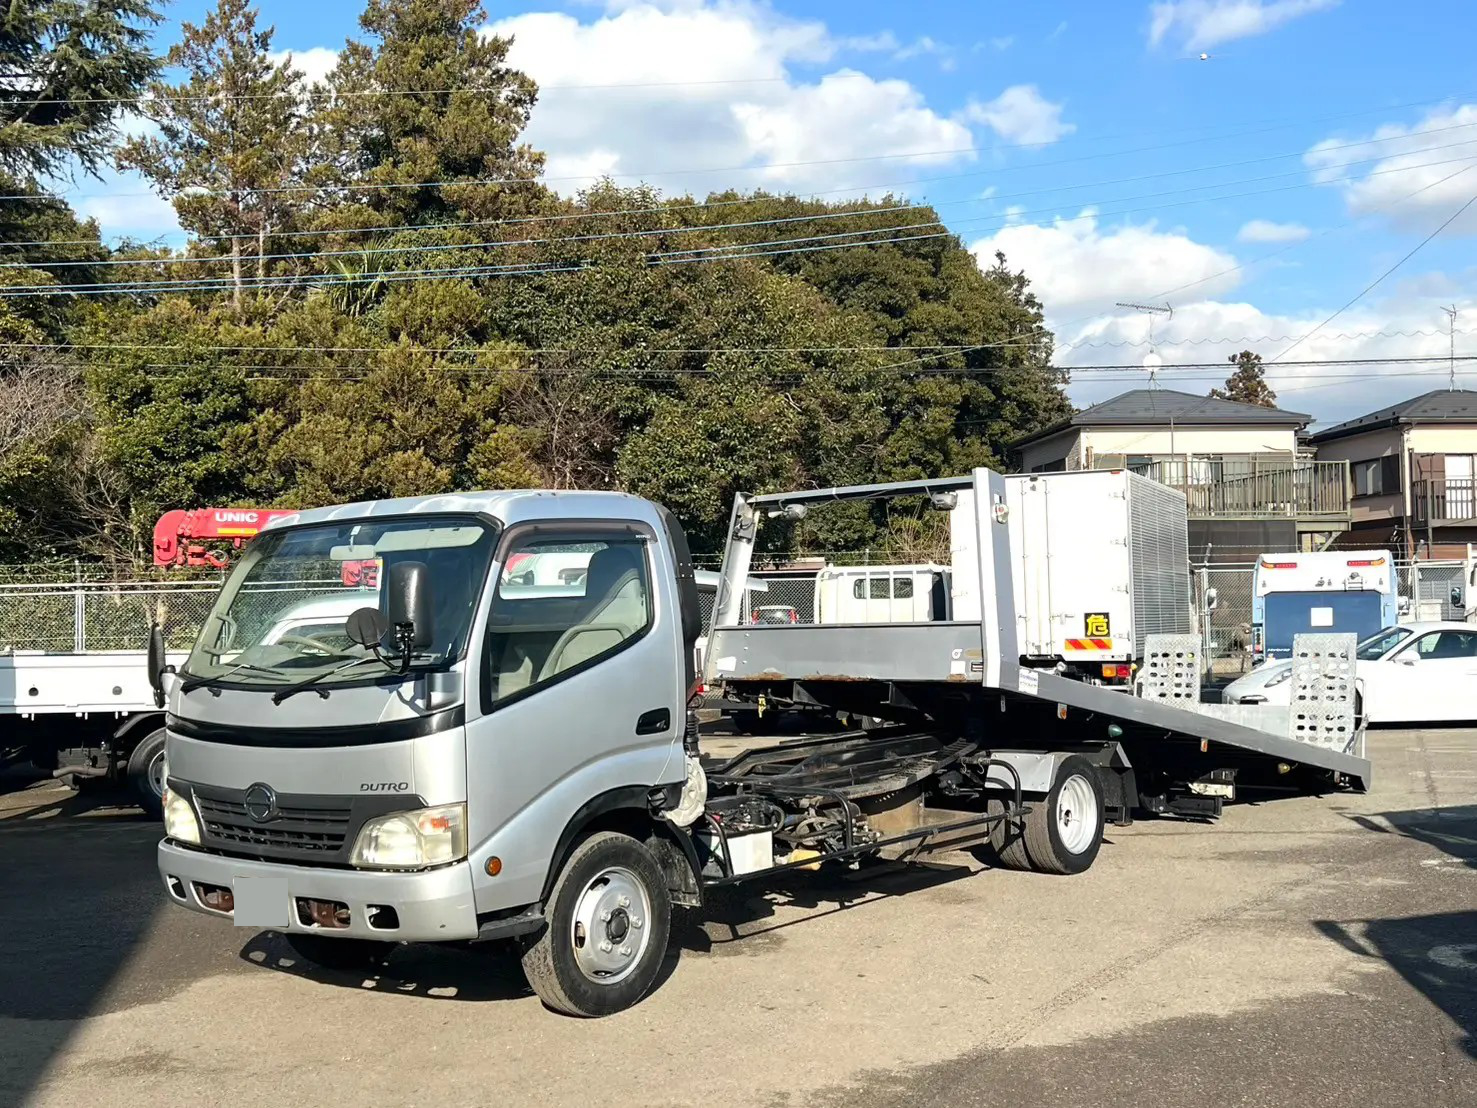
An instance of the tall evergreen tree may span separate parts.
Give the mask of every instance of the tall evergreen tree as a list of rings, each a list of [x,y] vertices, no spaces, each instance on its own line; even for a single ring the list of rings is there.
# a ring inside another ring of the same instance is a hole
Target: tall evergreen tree
[[[0,169],[19,178],[66,173],[73,161],[90,173],[106,163],[114,137],[121,103],[133,100],[157,69],[157,60],[148,47],[149,28],[160,18],[149,0],[18,0],[5,5],[0,18],[0,124]]]
[[[520,214],[545,195],[536,182],[544,157],[520,141],[538,92],[533,79],[505,64],[510,40],[487,35],[480,29],[486,16],[476,0],[369,0],[360,22],[368,40],[348,42],[318,99],[314,125],[322,181],[345,185],[350,196],[388,222],[424,223],[459,212],[483,218]]]
[[[1231,400],[1271,408],[1276,406],[1276,394],[1265,381],[1265,369],[1260,355],[1247,349],[1238,354],[1229,356],[1228,360],[1235,368],[1226,381],[1224,388],[1213,388],[1210,393],[1212,397]]]
[[[154,82],[147,109],[160,134],[130,139],[117,154],[119,167],[139,169],[163,196],[172,200],[182,226],[201,237],[198,251],[207,256],[228,255],[234,307],[241,308],[245,255],[254,252],[257,278],[267,276],[266,248],[271,234],[286,228],[304,197],[295,188],[304,155],[305,125],[298,78],[289,61],[271,62],[272,29],[257,30],[257,13],[247,0],[221,0],[201,25],[182,24],[182,40],[168,51],[167,65],[186,72],[181,83]]]

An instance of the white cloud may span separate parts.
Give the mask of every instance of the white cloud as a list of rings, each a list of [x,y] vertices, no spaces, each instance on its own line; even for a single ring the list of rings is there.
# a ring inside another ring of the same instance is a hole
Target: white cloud
[[[172,205],[154,193],[146,191],[147,184],[137,173],[106,175],[108,184],[117,188],[116,192],[94,193],[78,196],[72,203],[81,218],[96,218],[105,237],[121,236],[146,241],[179,233],[180,229],[176,213]]]
[[[1335,7],[1340,0],[1172,0],[1150,5],[1149,43],[1156,47],[1172,32],[1186,50],[1203,50],[1232,40],[1263,34],[1299,17]]]
[[[1206,300],[1175,304],[1173,321],[1155,326],[1155,345],[1164,362],[1216,363],[1217,369],[1159,370],[1158,382],[1165,387],[1202,394],[1230,373],[1217,368],[1231,355],[1249,348],[1267,360],[1267,379],[1277,393],[1279,406],[1313,415],[1317,423],[1325,426],[1447,385],[1445,319],[1428,298],[1401,287],[1387,297],[1360,304],[1302,342],[1288,355],[1291,361],[1330,363],[1312,366],[1284,366],[1271,361],[1330,315],[1337,303],[1295,312],[1267,311],[1251,303]],[[1062,365],[1138,365],[1146,353],[1147,321],[1141,314],[1123,311],[1059,335],[1065,345],[1058,359]],[[1116,380],[1096,380],[1097,370],[1076,373],[1070,393],[1077,404],[1094,403],[1122,391],[1148,383],[1122,380],[1133,372],[1108,374]],[[1426,357],[1434,359],[1427,364],[1374,366],[1340,364],[1368,359]],[[1477,388],[1477,371],[1458,365],[1457,387]],[[1419,285],[1451,281],[1439,273],[1416,279]],[[1468,294],[1465,310],[1477,312],[1477,299]]]
[[[337,65],[339,57],[338,51],[329,47],[316,46],[303,50],[282,50],[269,52],[267,56],[270,62],[275,66],[290,58],[293,69],[302,74],[305,84],[311,85],[325,81],[328,75]]]
[[[971,249],[986,267],[997,250],[1004,253],[1012,269],[1024,269],[1055,322],[1111,309],[1116,301],[1141,300],[1156,296],[1166,289],[1198,281],[1195,295],[1213,294],[1235,288],[1240,274],[1221,274],[1237,265],[1234,256],[1197,242],[1180,231],[1160,231],[1153,222],[1103,228],[1090,208],[1077,217],[1043,225],[1014,223],[972,244]]]
[[[1430,231],[1477,190],[1477,165],[1461,160],[1477,158],[1477,103],[1436,109],[1414,124],[1387,124],[1364,136],[1331,138],[1312,147],[1303,157],[1315,180],[1331,184],[1355,170],[1363,175],[1336,183],[1350,212],[1356,215],[1381,214],[1403,231]],[[1448,229],[1447,234],[1477,233],[1477,210],[1471,210]],[[1379,162],[1346,169],[1347,163],[1379,157]],[[1379,143],[1349,148],[1348,143],[1372,141]]]
[[[1307,239],[1311,233],[1307,227],[1297,223],[1281,223],[1260,219],[1254,219],[1245,223],[1240,229],[1237,236],[1238,240],[1245,243],[1288,243],[1301,241]]]
[[[513,37],[508,63],[529,73],[544,87],[527,132],[528,141],[550,155],[546,175],[556,189],[569,194],[592,183],[587,174],[607,171],[629,185],[635,175],[668,191],[701,193],[710,188],[750,185],[790,188],[852,189],[905,177],[917,167],[945,164],[972,156],[974,139],[966,126],[931,109],[920,92],[906,81],[877,79],[851,68],[841,68],[811,83],[793,77],[792,66],[826,64],[841,50],[904,50],[891,35],[834,40],[823,23],[791,19],[749,0],[668,0],[664,3],[620,0],[589,23],[565,13],[530,13],[495,22],[486,33]],[[730,168],[767,162],[827,161],[830,165],[774,167],[738,172]],[[888,155],[889,161],[844,163],[841,159],[865,159]]]
[[[1008,142],[1023,144],[1045,144],[1054,142],[1076,130],[1075,124],[1065,123],[1061,118],[1064,105],[1046,100],[1034,85],[1015,85],[1006,89],[998,96],[987,102],[970,101],[962,114],[966,120],[988,126]]]

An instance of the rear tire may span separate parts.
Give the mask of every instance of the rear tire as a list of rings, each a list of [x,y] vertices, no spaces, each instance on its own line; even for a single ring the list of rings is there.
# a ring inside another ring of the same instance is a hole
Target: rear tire
[[[146,735],[134,748],[129,757],[126,772],[126,778],[140,807],[153,819],[162,819],[162,806],[164,782],[164,759],[166,732],[164,728],[159,728]]]
[[[610,1015],[635,1005],[653,987],[666,955],[672,920],[672,907],[667,883],[653,855],[636,839],[614,832],[599,832],[580,842],[563,865],[549,898],[545,926],[525,943],[521,961],[528,981],[545,1005],[557,1012],[587,1018]]]
[[[1103,840],[1105,806],[1102,789],[1096,768],[1084,758],[1072,755],[1060,763],[1051,790],[1043,800],[1033,802],[1025,820],[1024,847],[1032,868],[1043,873],[1063,875],[1083,872],[1093,864]]]
[[[331,938],[323,935],[297,932],[283,932],[287,945],[303,960],[326,969],[337,971],[355,971],[367,968],[377,959],[386,956],[395,943],[353,938]]]
[[[988,799],[986,803],[986,815],[1001,817],[990,825],[990,846],[995,858],[1003,868],[1021,871],[1033,869],[1026,851],[1024,835],[1020,823],[1005,818],[1006,802],[999,799]]]

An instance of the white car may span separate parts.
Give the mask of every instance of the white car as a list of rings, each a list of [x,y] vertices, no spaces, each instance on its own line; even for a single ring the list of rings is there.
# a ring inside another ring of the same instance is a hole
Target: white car
[[[1362,699],[1362,709],[1366,723],[1389,724],[1477,720],[1477,624],[1429,621],[1387,627],[1359,643],[1356,653],[1356,676]],[[1265,664],[1227,686],[1222,693],[1224,703],[1288,705],[1293,662],[1286,660]]]

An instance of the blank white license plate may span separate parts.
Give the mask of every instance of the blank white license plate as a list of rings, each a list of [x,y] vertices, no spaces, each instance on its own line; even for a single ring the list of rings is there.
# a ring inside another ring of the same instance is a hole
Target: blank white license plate
[[[234,905],[234,924],[245,927],[286,927],[289,921],[289,903],[288,883],[286,877],[236,877],[233,883]]]

